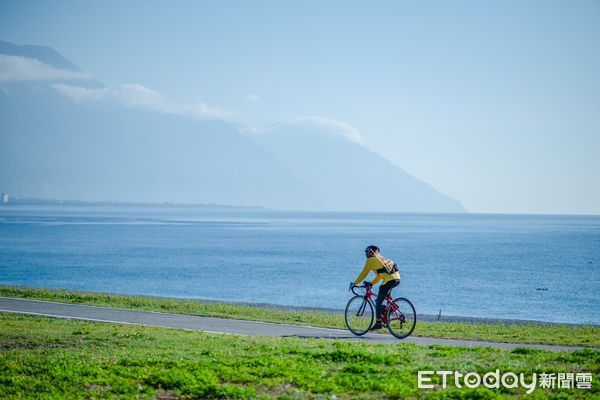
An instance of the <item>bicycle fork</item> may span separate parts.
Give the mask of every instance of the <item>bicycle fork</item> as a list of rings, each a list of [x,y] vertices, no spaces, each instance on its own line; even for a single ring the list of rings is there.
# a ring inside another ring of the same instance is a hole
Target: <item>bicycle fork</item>
[[[365,309],[366,309],[367,301],[368,300],[364,299],[363,302],[359,308],[357,312],[356,316],[360,317],[364,315]]]

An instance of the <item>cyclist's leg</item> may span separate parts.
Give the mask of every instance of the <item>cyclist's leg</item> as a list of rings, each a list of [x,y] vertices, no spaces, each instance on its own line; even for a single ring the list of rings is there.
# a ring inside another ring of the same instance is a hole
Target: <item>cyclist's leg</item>
[[[376,306],[376,322],[381,324],[381,315],[384,309],[383,303],[386,297],[391,291],[395,287],[399,284],[399,280],[390,280],[385,284],[380,286],[378,294],[375,302]]]

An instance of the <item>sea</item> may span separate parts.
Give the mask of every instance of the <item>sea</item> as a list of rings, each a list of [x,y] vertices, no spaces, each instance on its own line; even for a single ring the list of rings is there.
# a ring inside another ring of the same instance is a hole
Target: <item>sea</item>
[[[167,297],[270,304],[285,306],[343,309],[350,296],[347,285],[358,276],[365,262],[364,247],[373,244],[379,246],[384,256],[393,259],[400,267],[401,283],[394,291],[394,295],[410,298],[419,314],[527,320],[568,323],[600,324],[600,216],[532,215],[293,212],[217,207],[75,205],[12,205],[0,205],[0,284]]]

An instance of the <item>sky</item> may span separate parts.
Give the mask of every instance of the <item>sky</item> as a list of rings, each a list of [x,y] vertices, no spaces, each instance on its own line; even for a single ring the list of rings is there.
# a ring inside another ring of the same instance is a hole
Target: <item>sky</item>
[[[359,137],[361,143],[442,192],[456,198],[471,212],[521,213],[600,214],[600,1],[432,1],[428,2],[280,1],[104,1],[100,2],[3,0],[0,4],[0,39],[19,44],[49,45],[109,87],[144,85],[174,103],[201,103],[231,119],[242,128],[250,130],[309,116],[333,121]]]

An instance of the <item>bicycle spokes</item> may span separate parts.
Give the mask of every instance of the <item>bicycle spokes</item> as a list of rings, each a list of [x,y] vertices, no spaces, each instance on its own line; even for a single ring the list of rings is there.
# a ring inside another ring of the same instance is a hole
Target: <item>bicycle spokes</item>
[[[410,335],[414,329],[416,324],[416,313],[412,304],[408,299],[403,298],[399,298],[394,300],[388,311],[388,328],[393,335],[398,338],[404,338]]]
[[[374,308],[372,302],[362,296],[357,295],[348,302],[345,312],[345,321],[349,330],[356,335],[362,335],[369,331],[374,320]]]

